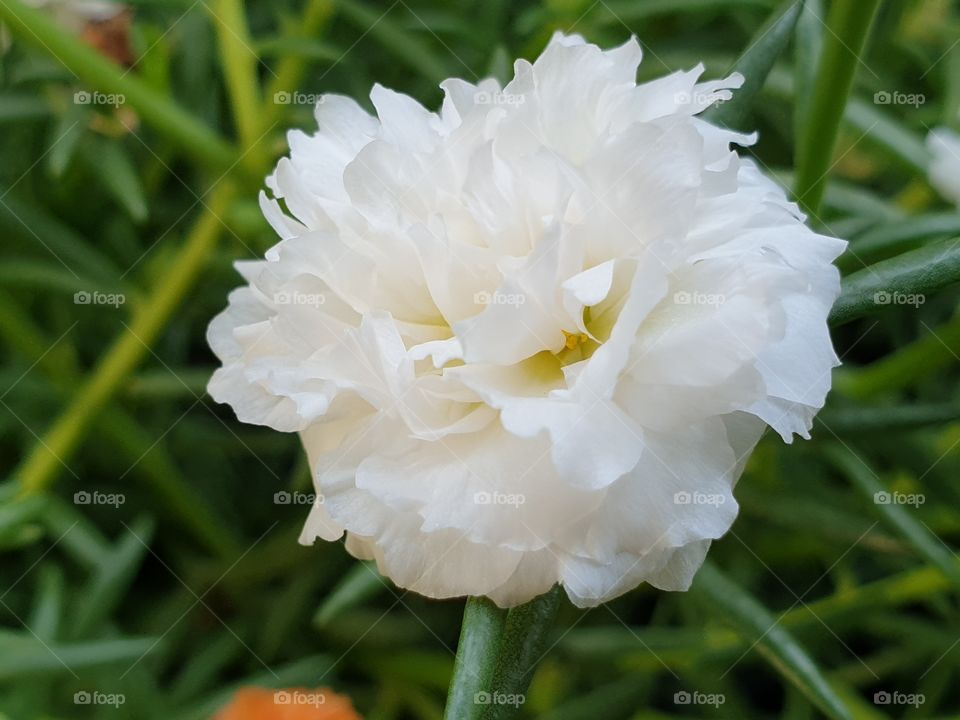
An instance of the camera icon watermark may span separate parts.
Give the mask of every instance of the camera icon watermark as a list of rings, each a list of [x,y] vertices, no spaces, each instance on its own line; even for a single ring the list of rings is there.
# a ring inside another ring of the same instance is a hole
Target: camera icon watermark
[[[874,495],[874,503],[880,505],[907,505],[915,507],[919,507],[925,503],[925,495],[921,493],[905,493],[897,491],[877,491]]]
[[[725,695],[721,693],[705,693],[698,691],[688,692],[690,691],[682,690],[675,693],[673,699],[675,705],[709,705],[718,708],[726,702]]]
[[[273,698],[274,705],[295,706],[305,706],[320,707],[326,703],[326,698],[324,693],[316,692],[309,692],[301,690],[281,690],[275,692]]]
[[[124,493],[104,493],[97,490],[92,491],[82,490],[74,493],[73,499],[74,505],[84,505],[111,506],[117,509],[126,502]]]
[[[474,294],[473,300],[475,304],[484,306],[491,305],[503,305],[517,307],[524,305],[526,302],[526,295],[522,293],[505,293],[498,291],[491,293],[487,291],[479,291]]]
[[[706,493],[698,491],[679,491],[674,494],[673,501],[675,505],[705,505],[717,507],[724,504],[727,499],[724,494],[716,493]]]
[[[125,95],[121,93],[104,93],[96,91],[77,90],[73,96],[73,102],[77,105],[100,105],[111,106],[115,108],[126,103]]]
[[[117,708],[125,703],[125,695],[121,693],[105,693],[95,690],[91,691],[85,690],[80,690],[73,694],[73,704],[78,705],[110,706]]]
[[[282,291],[274,294],[273,299],[275,304],[280,305],[319,307],[326,303],[326,296],[322,293],[308,293],[296,291]]]
[[[892,292],[884,291],[879,291],[874,294],[873,299],[874,304],[879,305],[887,305],[910,306],[918,308],[924,304],[926,300],[926,295],[919,293],[907,293],[896,291]]]
[[[273,103],[277,105],[306,105],[313,106],[324,103],[324,94],[282,91],[277,91],[273,97]]]
[[[525,495],[521,494],[504,493],[496,491],[491,492],[481,491],[474,494],[473,502],[477,505],[496,505],[511,506],[515,508],[526,503]]]
[[[500,105],[515,106],[522,105],[526,99],[524,95],[501,92],[496,92],[480,91],[474,94],[474,102],[478,105]]]
[[[324,497],[322,494],[308,493],[297,491],[277,491],[272,498],[275,505],[286,505],[309,506],[321,505],[324,501]]]
[[[123,293],[106,293],[94,290],[94,291],[81,290],[74,293],[73,298],[74,305],[85,305],[110,306],[116,309],[121,305],[125,304],[126,298]]]
[[[673,302],[678,305],[686,305],[701,306],[718,307],[724,303],[726,299],[725,295],[716,293],[705,293],[697,291],[692,292],[688,291],[679,291],[673,294]]]
[[[480,691],[474,694],[474,705],[499,705],[517,708],[525,703],[525,695],[520,693],[505,693],[498,691]]]
[[[918,708],[925,703],[925,695],[921,693],[904,693],[896,690],[892,691],[893,692],[884,690],[874,693],[873,699],[874,705],[883,705],[910,706]]]
[[[875,93],[873,98],[874,104],[881,105],[895,105],[899,106],[906,105],[912,106],[918,108],[926,102],[926,96],[922,93],[905,93],[898,90],[880,90]]]

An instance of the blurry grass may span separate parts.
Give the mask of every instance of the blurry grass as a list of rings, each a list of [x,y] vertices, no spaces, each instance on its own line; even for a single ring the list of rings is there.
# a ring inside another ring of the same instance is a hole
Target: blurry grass
[[[207,718],[237,684],[327,684],[349,693],[369,718],[438,717],[452,668],[463,603],[429,601],[401,592],[333,544],[301,549],[295,542],[306,509],[272,503],[275,491],[303,488],[304,468],[296,438],[241,425],[202,394],[214,362],[202,335],[237,280],[229,261],[258,255],[275,240],[254,206],[263,173],[283,150],[286,127],[312,128],[311,108],[271,103],[276,91],[341,92],[365,101],[374,80],[437,106],[441,77],[504,74],[512,57],[536,55],[554,29],[572,29],[605,46],[637,33],[646,50],[641,78],[705,62],[712,77],[725,73],[780,4],[773,0],[467,1],[462,6],[427,0],[386,5],[354,0],[238,4],[232,0],[203,7],[184,2],[137,2],[133,36],[138,62],[130,72],[116,68],[11,2],[0,6],[14,36],[0,63],[0,227],[5,241],[0,269],[0,337],[3,341],[2,449],[10,474],[1,490],[0,540],[5,572],[0,594],[0,711],[12,718],[117,717],[111,707],[76,706],[72,694],[81,690],[124,693],[126,717]],[[810,444],[764,439],[739,485],[742,517],[711,553],[717,599],[703,602],[711,571],[687,594],[663,594],[645,588],[589,613],[564,605],[523,709],[526,718],[649,718],[682,715],[813,718],[836,700],[854,717],[950,717],[959,707],[955,547],[960,538],[957,290],[951,239],[960,236],[960,220],[926,186],[923,138],[932,125],[956,121],[960,98],[960,12],[948,2],[883,3],[846,109],[819,215],[825,229],[852,240],[841,264],[852,287],[834,338],[845,365]],[[798,117],[817,88],[811,60],[824,42],[825,3],[808,0],[792,48],[775,64],[747,122],[760,130],[757,160],[788,184],[793,181]],[[937,273],[941,288],[918,307],[872,305],[876,273],[885,268],[907,278],[905,289]],[[76,90],[125,93],[121,109],[74,104]],[[874,706],[873,693],[882,691],[925,694],[918,708]],[[720,709],[674,704],[677,691],[724,694]],[[919,507],[875,505],[875,487],[926,498]],[[73,304],[79,291],[126,294],[118,307]],[[918,107],[873,104],[877,91],[924,94]],[[81,491],[123,494],[118,507],[73,503]],[[803,658],[806,681],[784,657]],[[732,605],[748,609],[730,625]]]

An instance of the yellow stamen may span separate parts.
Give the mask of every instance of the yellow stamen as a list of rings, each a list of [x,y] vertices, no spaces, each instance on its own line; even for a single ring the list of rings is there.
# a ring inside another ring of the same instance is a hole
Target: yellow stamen
[[[589,340],[589,336],[582,333],[570,333],[566,331],[562,331],[565,337],[565,346],[567,350],[574,350],[579,344],[584,343]]]

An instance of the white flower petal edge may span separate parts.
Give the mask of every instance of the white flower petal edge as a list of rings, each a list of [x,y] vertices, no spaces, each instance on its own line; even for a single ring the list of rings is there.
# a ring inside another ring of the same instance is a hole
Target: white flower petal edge
[[[575,36],[557,35],[534,64],[519,60],[509,85],[447,80],[442,111],[431,114],[412,99],[377,86],[371,95],[377,118],[346,97],[325,96],[316,108],[318,133],[290,132],[291,155],[279,162],[260,204],[282,240],[262,260],[239,267],[248,285],[232,293],[228,309],[210,324],[209,343],[222,362],[208,386],[215,400],[231,404],[241,420],[300,433],[323,503],[312,508],[300,541],[346,537],[347,550],[370,560],[399,585],[434,598],[485,594],[504,607],[522,603],[560,582],[577,606],[594,606],[645,582],[666,590],[686,590],[713,540],[726,533],[738,512],[732,489],[762,431],[769,425],[789,443],[795,433],[806,437],[838,363],[828,334],[826,316],[840,289],[833,262],[846,243],[812,232],[782,190],[730,147],[755,140],[709,124],[697,115],[741,85],[741,76],[699,84],[702,66],[639,85],[634,81],[642,53],[635,39],[607,53]]]
[[[947,128],[937,128],[930,132],[927,138],[927,147],[930,154],[929,179],[934,188],[947,200],[960,207],[960,135]]]

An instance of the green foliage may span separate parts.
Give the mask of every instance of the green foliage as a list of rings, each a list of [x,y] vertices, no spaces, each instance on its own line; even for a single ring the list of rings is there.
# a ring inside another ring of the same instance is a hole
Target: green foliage
[[[451,676],[462,677],[447,715],[509,716],[506,708],[474,706],[472,677],[526,694],[519,718],[668,718],[950,717],[960,705],[957,664],[960,503],[960,318],[958,300],[960,216],[927,185],[924,137],[933,125],[960,123],[960,9],[936,0],[882,3],[867,35],[873,2],[746,0],[463,0],[248,2],[137,1],[130,40],[136,63],[125,69],[101,56],[39,9],[3,0],[0,14],[10,38],[0,57],[0,305],[2,450],[8,471],[0,488],[0,716],[12,718],[209,718],[240,684],[330,686],[349,695],[369,719],[440,718]],[[709,78],[737,69],[747,75],[746,91],[716,110],[715,120],[760,133],[754,159],[801,195],[820,231],[851,240],[839,264],[845,276],[831,331],[843,365],[809,443],[763,438],[736,491],[742,514],[689,593],[667,594],[645,587],[594,611],[578,610],[554,595],[508,614],[471,601],[458,663],[454,660],[464,603],[431,601],[400,591],[337,544],[296,545],[306,506],[274,503],[276,492],[309,492],[309,474],[296,438],[241,424],[203,393],[215,361],[204,340],[205,326],[238,282],[231,261],[257,257],[276,240],[256,209],[256,193],[284,147],[287,127],[313,127],[310,106],[273,102],[277,92],[340,92],[363,101],[375,81],[437,106],[441,78],[506,75],[513,57],[535,57],[555,29],[573,30],[606,47],[637,33],[646,50],[641,80],[705,62]],[[122,693],[124,707],[74,704],[75,692]],[[924,697],[920,707],[874,704],[877,692]],[[913,104],[874,102],[878,92],[923,97]],[[77,102],[83,92],[112,96],[118,102]],[[877,493],[924,501],[877,503]],[[682,702],[693,696],[724,699],[716,705]]]

